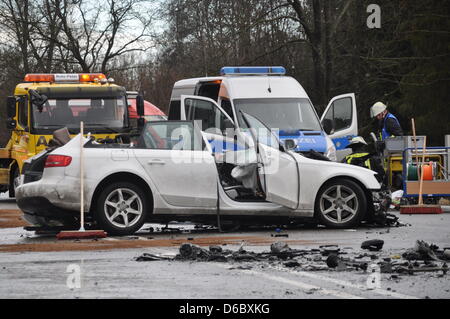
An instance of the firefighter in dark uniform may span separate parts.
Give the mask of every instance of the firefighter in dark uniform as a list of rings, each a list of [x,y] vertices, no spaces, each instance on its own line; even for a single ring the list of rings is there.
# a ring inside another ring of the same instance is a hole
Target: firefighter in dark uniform
[[[385,175],[385,171],[383,167],[381,159],[376,152],[370,150],[370,147],[364,139],[364,138],[358,136],[353,138],[350,142],[348,148],[352,148],[352,153],[344,158],[341,163],[345,163],[362,167],[372,170],[378,173],[377,178],[380,183],[384,184]]]

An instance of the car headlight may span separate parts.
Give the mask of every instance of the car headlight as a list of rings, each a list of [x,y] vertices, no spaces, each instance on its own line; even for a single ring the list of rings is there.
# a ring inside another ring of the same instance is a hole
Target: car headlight
[[[327,138],[327,150],[326,155],[331,161],[336,162],[337,160],[336,148],[334,144],[331,139]]]

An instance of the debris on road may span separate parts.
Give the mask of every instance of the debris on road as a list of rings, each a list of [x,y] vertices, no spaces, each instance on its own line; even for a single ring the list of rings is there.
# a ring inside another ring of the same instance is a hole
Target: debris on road
[[[156,261],[167,260],[171,260],[174,258],[170,257],[166,257],[161,255],[150,254],[148,253],[144,253],[144,254],[136,258],[135,260],[139,262],[146,261]]]
[[[297,261],[293,260],[291,261],[286,262],[285,261],[284,266],[289,268],[298,267],[302,265]]]
[[[272,253],[275,254],[285,254],[289,252],[291,252],[291,248],[284,242],[276,242],[272,244],[270,248]]]
[[[329,255],[326,261],[328,267],[333,268],[334,268],[339,271],[342,271],[350,269],[360,269],[364,271],[366,271],[368,267],[368,263],[366,262],[356,261],[354,260],[341,258],[334,254],[330,254],[332,255]]]
[[[367,272],[369,267],[378,266],[382,274],[391,274],[392,279],[399,279],[399,275],[412,275],[423,272],[442,272],[442,276],[448,273],[448,267],[445,262],[439,265],[437,263],[444,254],[437,246],[428,244],[422,241],[418,241],[415,248],[407,250],[403,255],[391,255],[383,256],[379,253],[385,242],[381,240],[370,240],[364,242],[361,247],[378,253],[371,254],[358,252],[340,248],[336,245],[324,245],[316,249],[292,249],[286,242],[276,242],[271,244],[269,252],[252,252],[244,249],[245,242],[242,242],[238,250],[225,249],[218,245],[212,245],[207,249],[191,243],[184,243],[179,248],[179,253],[174,257],[160,256],[146,253],[134,260],[139,261],[155,261],[164,260],[210,262],[236,262],[245,264],[229,269],[250,269],[254,266],[246,263],[266,262],[272,265],[278,262],[280,266],[305,271],[360,271]]]
[[[322,256],[327,256],[331,254],[339,254],[340,250],[340,248],[336,245],[322,245],[324,246],[320,246]]]
[[[408,250],[402,254],[402,257],[407,260],[432,260],[436,261],[449,260],[450,253],[446,249],[440,250],[438,246],[431,244],[431,245],[423,241],[419,240],[416,243],[414,248]]]
[[[373,251],[379,251],[383,248],[384,242],[385,241],[376,239],[374,240],[369,240],[362,243],[361,248],[366,250]]]
[[[271,234],[271,237],[284,237],[288,238],[290,236],[287,234]]]
[[[445,262],[441,267],[434,266],[430,267],[415,267],[411,264],[407,267],[400,267],[396,269],[396,272],[401,273],[406,273],[410,275],[413,275],[414,273],[425,272],[442,272],[443,275],[446,275],[448,271],[448,266]]]
[[[445,249],[443,253],[443,258],[447,260],[450,260],[450,249]]]
[[[342,263],[340,259],[337,255],[333,254],[331,256],[330,254],[326,261],[328,267],[333,268],[339,267],[338,266]]]

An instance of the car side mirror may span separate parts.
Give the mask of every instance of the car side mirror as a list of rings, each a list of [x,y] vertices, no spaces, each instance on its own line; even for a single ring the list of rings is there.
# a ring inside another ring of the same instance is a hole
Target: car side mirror
[[[144,100],[142,95],[138,95],[136,98],[136,108],[138,116],[141,117],[145,115],[144,104]]]
[[[297,145],[295,141],[292,139],[286,139],[284,142],[284,148],[287,150],[291,150],[296,149]]]
[[[144,118],[142,117],[140,117],[137,121],[137,126],[139,131],[143,129],[145,125],[146,122]]]
[[[14,97],[7,97],[6,103],[7,107],[7,117],[9,118],[13,118],[16,114],[16,98]]]
[[[333,121],[330,119],[324,119],[322,123],[323,127],[324,130],[327,135],[331,135],[332,134],[334,129],[333,126]]]
[[[17,127],[17,123],[16,120],[10,119],[6,121],[6,125],[8,130],[13,130]]]
[[[40,94],[35,90],[30,89],[29,92],[31,99],[31,103],[37,107],[40,113],[41,112],[42,112],[43,107],[46,102],[47,104],[48,98],[46,95],[42,94]]]

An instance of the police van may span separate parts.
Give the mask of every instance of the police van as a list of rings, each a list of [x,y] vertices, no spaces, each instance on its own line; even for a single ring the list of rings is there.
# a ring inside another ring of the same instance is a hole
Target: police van
[[[222,131],[228,124],[230,120],[237,127],[245,128],[245,124],[242,117],[242,111],[259,119],[270,128],[277,131],[281,144],[288,140],[295,141],[295,152],[304,153],[313,150],[326,156],[333,161],[341,160],[348,152],[347,147],[351,138],[358,135],[356,100],[354,94],[347,94],[334,97],[330,102],[321,118],[317,114],[304,88],[293,78],[285,75],[286,71],[284,67],[223,67],[220,72],[221,76],[185,79],[175,83],[172,92],[169,109],[169,120],[202,120],[202,130],[216,128]]]

